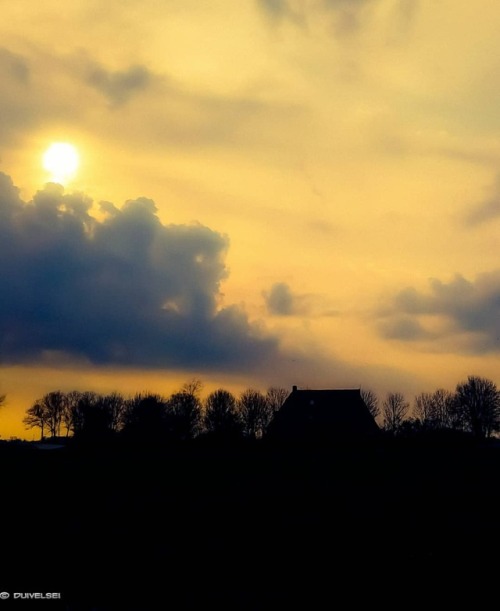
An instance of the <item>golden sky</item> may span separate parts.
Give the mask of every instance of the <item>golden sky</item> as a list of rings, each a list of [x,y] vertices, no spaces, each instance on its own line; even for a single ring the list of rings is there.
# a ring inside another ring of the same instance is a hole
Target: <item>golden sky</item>
[[[220,384],[236,391],[251,386],[371,387],[381,394],[402,390],[410,400],[416,392],[453,387],[467,375],[482,375],[500,383],[497,369],[500,346],[500,266],[498,262],[500,127],[500,4],[492,0],[278,0],[134,0],[19,1],[2,7],[0,59],[0,169],[6,176],[0,186],[3,227],[3,294],[0,386],[7,395],[1,435],[23,435],[22,413],[37,396],[54,389],[151,390],[169,393],[187,378],[200,377],[209,389]],[[78,149],[82,165],[63,189],[45,185],[49,178],[40,158],[53,141],[69,142]]]

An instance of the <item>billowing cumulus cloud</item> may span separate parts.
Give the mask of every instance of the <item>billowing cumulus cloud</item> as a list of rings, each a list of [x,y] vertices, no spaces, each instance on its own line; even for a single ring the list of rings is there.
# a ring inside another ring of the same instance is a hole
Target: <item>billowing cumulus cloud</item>
[[[81,194],[65,194],[59,185],[49,184],[28,203],[23,203],[7,175],[0,175],[0,279],[3,297],[0,301],[0,350],[3,363],[36,362],[48,357],[78,358],[91,363],[161,367],[238,370],[258,368],[278,354],[277,340],[250,323],[242,310],[236,306],[222,307],[220,303],[220,283],[227,274],[224,260],[229,238],[201,225],[164,225],[159,220],[154,202],[145,198],[127,201],[121,209],[110,203],[101,203],[101,215],[92,215],[91,200]]]
[[[433,348],[445,341],[448,347],[456,343],[456,348],[479,353],[500,351],[500,270],[479,274],[473,282],[457,274],[448,284],[435,278],[430,281],[429,290],[425,292],[410,288],[401,291],[393,298],[391,303],[381,314],[379,322],[379,330],[384,337],[403,341],[426,340],[435,340]]]

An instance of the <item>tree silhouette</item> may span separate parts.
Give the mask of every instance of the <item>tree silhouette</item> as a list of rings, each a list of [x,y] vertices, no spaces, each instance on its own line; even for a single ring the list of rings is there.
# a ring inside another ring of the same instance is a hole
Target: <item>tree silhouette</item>
[[[63,417],[63,421],[68,433],[72,433],[76,436],[82,436],[93,437],[116,433],[120,431],[123,425],[126,402],[122,395],[116,392],[106,395],[101,395],[91,391],[80,392],[73,391],[67,394],[67,405]]]
[[[360,391],[361,397],[368,409],[373,418],[376,419],[380,416],[380,408],[378,402],[378,398],[374,391],[367,389],[361,389]]]
[[[206,397],[204,408],[204,425],[207,432],[223,436],[233,436],[242,432],[242,420],[238,408],[236,399],[229,391],[222,389],[217,389]]]
[[[432,393],[421,393],[415,397],[413,412],[414,416],[419,420],[424,428],[429,430],[452,429],[462,428],[460,418],[457,413],[455,399],[453,394],[445,389],[438,389]]]
[[[27,429],[36,428],[40,428],[41,434],[41,440],[43,440],[45,435],[44,435],[48,420],[48,413],[45,407],[39,402],[35,402],[33,405],[26,410],[26,415],[23,419],[24,424]]]
[[[123,396],[116,392],[114,392],[100,397],[100,402],[101,408],[107,415],[107,425],[109,430],[115,433],[119,432],[123,425],[123,421],[126,408],[126,402]]]
[[[200,379],[196,378],[192,378],[192,379],[184,383],[181,389],[181,392],[187,393],[199,398],[203,387],[203,383]]]
[[[78,391],[72,391],[66,395],[66,406],[63,415],[63,421],[69,435],[70,431],[76,437],[83,435],[89,426],[89,419],[93,419],[91,413],[94,409],[99,399],[99,395],[95,392],[89,391],[82,392]]]
[[[287,389],[280,387],[274,387],[272,386],[267,389],[266,396],[266,400],[270,409],[272,410],[273,414],[279,411],[290,393]]]
[[[265,432],[273,416],[273,411],[263,394],[259,391],[252,389],[246,389],[240,396],[238,403],[243,425],[244,434],[252,438],[261,438]]]
[[[459,383],[456,388],[455,398],[457,407],[462,417],[467,429],[477,437],[481,438],[490,437],[493,432],[500,430],[500,392],[492,381],[487,379],[476,376],[469,376],[466,382]]]
[[[45,395],[40,399],[36,401],[34,405],[28,409],[24,421],[25,425],[29,428],[38,427],[42,429],[42,439],[44,436],[45,427],[48,429],[51,437],[60,436],[64,413],[67,408],[67,395],[59,391],[54,391]]]
[[[166,403],[166,417],[168,433],[171,438],[178,440],[182,440],[191,439],[198,435],[201,429],[202,419],[202,408],[201,403],[197,396],[191,392],[188,392],[184,391],[172,394]]]
[[[127,400],[123,412],[123,432],[125,435],[138,440],[144,441],[164,438],[167,432],[166,401],[161,395],[150,393],[137,393],[135,396]]]
[[[401,393],[389,393],[383,403],[382,410],[384,427],[388,432],[397,433],[401,426],[408,412],[410,405]]]

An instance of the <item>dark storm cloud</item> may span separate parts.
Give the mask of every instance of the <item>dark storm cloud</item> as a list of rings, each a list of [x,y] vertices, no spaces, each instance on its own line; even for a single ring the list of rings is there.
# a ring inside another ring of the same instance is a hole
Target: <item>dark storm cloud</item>
[[[149,70],[144,66],[138,65],[131,66],[124,70],[118,71],[110,71],[99,65],[94,65],[89,67],[86,79],[88,84],[104,95],[114,105],[120,105],[128,101],[131,96],[148,88],[153,80],[153,76]]]
[[[478,275],[474,281],[470,281],[459,274],[448,284],[436,279],[430,281],[429,292],[420,292],[413,288],[406,289],[397,294],[388,308],[382,313],[379,328],[383,336],[404,341],[433,338],[441,340],[459,337],[461,346],[468,350],[480,353],[500,350],[500,270]],[[434,319],[441,323],[432,331],[425,329],[424,319]]]
[[[228,238],[202,225],[164,225],[157,217],[155,203],[145,197],[129,201],[120,209],[109,203],[101,204],[102,221],[91,214],[91,201],[82,194],[65,195],[60,185],[49,184],[26,205],[6,175],[0,175],[0,279],[3,297],[0,301],[0,339],[1,357],[4,363],[34,362],[58,354],[102,364],[234,370],[255,369],[278,355],[277,341],[250,323],[240,307],[219,307],[220,283],[227,274],[224,259],[228,246]]]

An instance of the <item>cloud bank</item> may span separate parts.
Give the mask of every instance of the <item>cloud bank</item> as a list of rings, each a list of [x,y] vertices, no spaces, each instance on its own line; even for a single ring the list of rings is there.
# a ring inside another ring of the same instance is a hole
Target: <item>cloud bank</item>
[[[395,339],[403,341],[432,340],[435,347],[444,341],[458,350],[480,353],[500,352],[500,269],[491,272],[479,274],[473,282],[458,274],[448,283],[435,279],[430,280],[429,290],[424,292],[411,288],[404,289],[394,296],[389,306],[382,312],[378,323],[381,335],[389,339]]]
[[[202,225],[164,225],[158,218],[154,202],[145,198],[127,201],[121,209],[110,203],[102,203],[99,219],[91,213],[91,200],[83,194],[65,194],[61,185],[49,184],[27,204],[21,200],[9,177],[0,174],[0,275],[3,297],[0,301],[0,352],[3,363],[29,363],[56,356],[76,358],[96,364],[236,370],[255,369],[278,356],[278,341],[250,322],[242,309],[236,306],[221,307],[220,282],[228,275],[224,260],[229,238]]]

